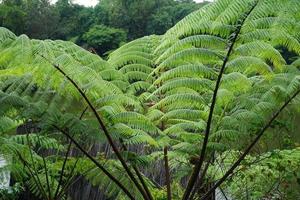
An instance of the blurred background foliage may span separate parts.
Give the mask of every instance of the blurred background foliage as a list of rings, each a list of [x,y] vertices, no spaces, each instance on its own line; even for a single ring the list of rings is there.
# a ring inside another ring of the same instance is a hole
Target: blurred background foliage
[[[18,35],[25,34],[34,39],[51,39],[70,40],[88,49],[93,48],[98,54],[102,55],[106,52],[118,48],[120,44],[127,42],[146,35],[157,34],[163,34],[185,16],[198,9],[208,2],[196,3],[192,0],[145,0],[141,1],[137,0],[99,0],[99,3],[94,7],[86,7],[73,3],[69,0],[59,0],[53,5],[50,0],[3,0],[0,5],[0,26],[5,27],[9,29]],[[103,29],[102,33],[97,32]]]

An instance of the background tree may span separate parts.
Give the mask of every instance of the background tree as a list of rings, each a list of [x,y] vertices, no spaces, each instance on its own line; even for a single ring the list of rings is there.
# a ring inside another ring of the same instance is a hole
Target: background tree
[[[15,31],[16,34],[21,34],[25,32],[26,13],[24,9],[22,9],[22,5],[23,5],[22,1],[17,0],[15,1],[3,1],[0,5],[0,25],[8,28]]]
[[[46,38],[54,39],[55,37],[55,32],[59,26],[59,17],[53,5],[51,5],[49,0],[27,0],[29,1],[24,1],[23,8],[26,14],[25,30],[25,34],[26,34],[33,38],[40,39],[48,39]]]
[[[66,0],[58,0],[55,5],[54,9],[58,11],[59,19],[58,28],[55,33],[55,37],[59,39],[70,40],[80,43],[82,35],[89,30],[90,26],[94,23],[94,19],[93,15],[94,9],[92,8],[88,8],[76,4],[72,4],[70,1]]]
[[[197,4],[193,1],[191,0],[188,0],[184,1],[173,1],[168,5],[157,7],[151,15],[149,21],[148,19],[146,30],[147,30],[147,34],[164,34],[165,32],[190,13],[198,9],[206,4],[206,3],[201,4]]]
[[[83,34],[82,40],[87,46],[92,48],[102,55],[110,50],[113,50],[119,47],[122,43],[126,41],[126,32],[121,29],[112,28],[104,25],[96,25],[87,30],[89,31]]]
[[[0,25],[8,28],[13,31],[18,35],[23,33],[32,38],[41,39],[56,39],[69,40],[83,46],[88,47],[89,44],[83,39],[83,35],[89,31],[94,25],[104,25],[110,27],[124,30],[127,34],[126,40],[129,41],[150,34],[162,34],[185,16],[198,8],[203,4],[197,4],[190,0],[183,1],[167,0],[162,1],[152,0],[125,0],[102,0],[93,8],[89,8],[75,4],[68,0],[58,0],[54,5],[48,0],[14,0],[10,1],[6,0],[1,2],[0,7]]]

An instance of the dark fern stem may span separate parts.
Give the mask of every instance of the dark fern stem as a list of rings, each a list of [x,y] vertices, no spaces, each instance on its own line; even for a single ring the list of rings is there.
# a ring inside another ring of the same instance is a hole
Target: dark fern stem
[[[59,131],[63,133],[67,138],[71,140],[78,149],[89,159],[109,178],[119,187],[123,190],[123,191],[131,200],[135,200],[135,198],[133,196],[121,182],[115,177],[101,164],[86,151],[82,148],[80,144],[70,136],[66,130],[61,129],[55,125],[53,125],[54,128]]]
[[[166,147],[168,146],[164,147],[164,159],[165,169],[166,177],[167,193],[167,198],[168,200],[172,200],[171,186],[171,182],[170,171],[168,159],[168,147]]]
[[[141,173],[135,164],[133,164],[133,168],[139,179],[139,180],[144,188],[150,200],[153,200],[152,194],[151,193]],[[120,142],[124,151],[128,151],[128,150],[125,144],[124,145],[124,141],[120,138]]]
[[[251,150],[257,143],[263,135],[267,129],[271,126],[274,121],[279,115],[289,104],[300,92],[300,89],[298,89],[281,107],[277,112],[273,114],[273,115],[266,125],[260,130],[258,132],[257,131],[255,135],[257,135],[250,145],[242,152],[244,152],[239,158],[232,166],[223,176],[222,178],[218,180],[215,184],[204,196],[200,198],[200,200],[204,200],[208,198],[207,197],[215,191],[215,189],[221,185],[234,171],[240,164],[249,153]]]
[[[65,156],[62,167],[60,171],[60,173],[58,185],[55,192],[54,196],[55,197],[53,198],[58,200],[58,198],[59,190],[62,185],[63,178],[64,174],[65,168],[69,154],[71,149],[72,143],[72,141],[70,140]]]
[[[107,139],[109,144],[112,148],[116,155],[118,159],[121,163],[122,165],[129,177],[135,185],[145,200],[150,200],[142,187],[137,180],[134,175],[131,171],[126,162],[122,156],[118,148],[111,137],[103,121],[95,108],[90,100],[85,93],[74,80],[63,71],[58,65],[51,62],[44,56],[40,54],[39,55],[47,61],[58,71],[73,85],[80,94],[81,96],[85,101],[88,105],[90,109],[91,109],[97,120]]]
[[[217,98],[217,94],[220,86],[222,77],[225,71],[225,68],[233,49],[244,23],[248,17],[257,5],[259,1],[256,1],[251,7],[251,9],[241,18],[241,22],[240,23],[237,27],[234,33],[234,37],[230,40],[230,44],[231,43],[226,56],[225,57],[217,79],[216,81],[216,85],[214,91],[211,105],[207,122],[207,126],[205,131],[205,135],[200,154],[200,161],[195,166],[188,182],[188,184],[184,194],[182,200],[188,200],[189,197],[193,188],[194,187],[204,161],[209,137],[213,115],[214,110]]]

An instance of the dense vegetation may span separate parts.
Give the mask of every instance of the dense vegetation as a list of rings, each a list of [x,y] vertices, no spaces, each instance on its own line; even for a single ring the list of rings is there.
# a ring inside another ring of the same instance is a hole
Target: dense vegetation
[[[40,39],[54,39],[71,40],[79,45],[97,49],[100,55],[110,50],[114,49],[123,43],[146,35],[157,34],[163,34],[180,20],[191,12],[196,10],[207,3],[197,4],[192,0],[182,0],[178,1],[172,0],[165,0],[161,1],[153,0],[145,0],[141,1],[135,0],[102,0],[93,8],[89,8],[72,3],[70,0],[59,0],[54,4],[50,4],[51,0],[3,0],[0,4],[0,25],[9,29],[17,35],[24,33],[31,38]],[[107,43],[113,43],[108,48]],[[104,25],[106,30],[102,32]],[[96,29],[99,33],[94,33]]]
[[[71,188],[83,189],[76,186],[78,179],[83,178],[97,188],[105,195],[102,199],[171,200],[214,199],[222,197],[228,199],[298,199],[300,195],[300,151],[299,132],[300,54],[300,2],[296,0],[218,0],[192,13],[177,23],[163,35],[146,36],[132,41],[113,51],[104,59],[68,41],[31,39],[25,35],[17,36],[6,28],[0,28],[0,152],[9,164],[0,171],[10,171],[13,179],[10,192],[1,189],[2,199],[34,198],[52,200],[69,199],[72,195]],[[98,39],[106,38],[101,34],[112,31],[106,24],[97,24],[82,36],[87,40],[92,35],[99,35]],[[126,15],[116,11],[121,17]],[[164,12],[157,11],[158,16]]]

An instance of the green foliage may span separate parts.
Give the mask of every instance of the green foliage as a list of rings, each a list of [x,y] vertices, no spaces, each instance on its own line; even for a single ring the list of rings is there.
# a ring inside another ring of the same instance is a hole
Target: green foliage
[[[93,48],[98,52],[101,54],[103,54],[110,50],[113,50],[119,47],[122,43],[126,41],[126,32],[120,29],[112,28],[108,27],[104,25],[96,25],[92,27],[83,35],[83,41],[88,45]]]
[[[0,199],[3,200],[13,200],[18,199],[20,194],[24,191],[24,189],[20,183],[16,183],[16,184],[11,187],[10,187],[6,189],[0,189]]]
[[[299,186],[299,166],[300,166],[299,147],[292,150],[275,150],[263,154],[259,156],[249,156],[237,170],[236,175],[232,179],[227,182],[226,187],[228,192],[234,198],[240,199],[247,195],[253,199],[275,198],[294,199],[299,196],[299,190],[293,190]],[[221,175],[223,170],[225,170],[227,166],[218,166],[217,164],[210,169],[213,177],[216,179]],[[225,152],[229,155],[225,158],[224,163],[230,164],[237,156],[238,152]],[[220,157],[219,159],[224,159]]]
[[[164,163],[164,148],[168,147],[168,159],[172,177],[172,191],[173,199],[180,199],[185,187],[184,181],[189,175],[194,164],[193,159],[199,157],[199,151],[202,144],[212,98],[217,78],[224,60],[228,59],[217,96],[205,162],[209,168],[203,182],[207,186],[221,177],[253,139],[255,131],[260,130],[289,97],[300,89],[298,63],[300,50],[299,19],[300,3],[295,0],[272,0],[260,1],[242,25],[240,33],[236,35],[236,29],[255,0],[220,0],[190,14],[161,36],[148,36],[129,42],[109,54],[107,61],[69,42],[46,40],[31,40],[26,35],[16,36],[6,29],[0,29],[0,105],[1,151],[12,157],[21,181],[30,186],[32,193],[43,198],[45,191],[51,189],[45,196],[53,197],[64,161],[62,154],[47,156],[44,161],[37,148],[53,149],[66,153],[68,143],[61,130],[67,131],[82,148],[88,150],[95,144],[104,145],[108,142],[89,108],[82,114],[87,104],[74,86],[80,88],[93,105],[102,120],[114,142],[118,144],[122,156],[131,169],[138,167],[142,172],[142,176],[156,199],[166,199],[165,189],[155,182],[162,179],[160,184],[165,185]],[[234,173],[221,187],[230,196],[241,199],[249,195],[250,199],[265,198],[294,199],[300,191],[291,192],[292,188],[297,188],[299,176],[295,171],[299,171],[299,148],[290,141],[287,150],[284,145],[267,146],[274,140],[265,136],[255,147]],[[94,185],[106,191],[106,195],[115,199],[124,199],[124,193],[90,160],[79,156],[78,163],[75,158],[67,158],[67,173],[62,177],[65,184],[68,174],[82,175]],[[82,38],[103,53],[110,47],[117,48],[125,36],[123,31],[102,25],[95,25]],[[143,199],[114,153],[97,151],[93,156],[99,163],[103,165],[138,199]],[[144,1],[139,7],[137,1],[104,1],[102,6],[112,9],[111,17],[115,17],[115,24],[125,21],[133,8],[160,7],[162,2],[155,4],[150,1]],[[295,98],[292,103],[272,125],[266,135],[272,134],[276,137],[278,127],[291,119],[291,113],[298,113],[299,98]],[[32,133],[27,136],[14,136],[14,130],[18,125],[31,120],[36,122],[42,130],[38,133]],[[29,177],[30,172],[26,171],[24,176],[21,171],[22,160],[17,152],[19,152],[27,162],[34,163],[41,174]],[[135,25],[139,31],[146,27],[147,23],[137,23],[142,19],[137,17]],[[232,48],[232,53],[228,56],[228,49],[234,36],[238,37]],[[273,184],[278,185],[276,192],[268,192]],[[203,192],[201,187],[197,194],[201,196]],[[50,173],[46,174],[45,161]],[[60,1],[61,4],[68,6],[66,1]],[[129,30],[128,24],[124,23],[125,29]],[[76,166],[72,174],[71,166]],[[76,83],[70,85],[70,79]]]
[[[82,6],[74,4],[67,0],[58,0],[55,4],[53,8],[54,11],[56,11],[57,18],[59,19],[59,22],[57,22],[57,28],[54,32],[52,38],[58,39],[69,40],[73,38],[78,38],[73,42],[77,42],[79,44],[83,43],[82,42],[82,35],[87,32],[94,23],[95,18],[94,17],[94,10],[91,8],[86,8]]]
[[[163,34],[169,29],[173,26],[179,21],[192,12],[198,9],[202,6],[206,4],[205,3],[201,4],[196,4],[195,2],[191,1],[182,1],[184,2],[176,1],[178,2],[173,2],[165,6],[158,6],[154,13],[151,15],[146,28],[148,34]]]
[[[17,6],[10,6],[3,4],[4,5],[0,5],[0,18],[1,26],[7,27],[8,29],[15,30],[13,31],[17,34],[20,34],[24,32],[25,15],[26,15],[24,11],[23,11]]]
[[[170,6],[174,6],[178,3],[172,0],[160,1],[146,0],[140,1],[132,0],[134,1],[116,0],[103,0],[98,6],[103,9],[108,11],[108,17],[109,25],[115,27],[119,27],[128,31],[129,40],[130,39],[141,37],[147,34],[146,30],[147,30],[148,23],[151,23],[152,18],[159,9],[165,7]],[[167,25],[161,26],[159,32],[155,32],[155,30],[151,30],[150,34],[155,33],[159,34],[164,32],[174,24],[168,24],[168,22],[163,22]]]
[[[0,22],[1,26],[7,27],[12,30],[17,34],[26,34],[32,37],[39,39],[53,38],[53,30],[57,29],[57,24],[59,21],[56,10],[53,7],[48,0],[39,0],[25,1],[22,0],[18,1],[3,1],[0,5],[1,18]]]
[[[119,47],[119,43],[150,34],[163,34],[177,22],[190,13],[200,7],[192,1],[184,1],[184,2],[172,0],[162,1],[149,0],[137,1],[124,1],[119,0],[109,1],[104,0],[98,3],[94,8],[81,6],[74,3],[68,0],[58,0],[53,4],[48,0],[33,0],[29,1],[24,0],[4,1],[0,2],[0,25],[11,30],[17,35],[26,34],[31,38],[40,39],[56,39],[69,40],[87,48],[91,47],[100,51],[96,52],[101,54]],[[111,46],[105,44],[107,41],[111,42]],[[105,41],[101,41],[102,47],[99,47],[100,39]],[[106,32],[101,35],[101,31]],[[105,39],[98,38],[103,36]],[[126,34],[122,31],[118,29],[124,30]]]

